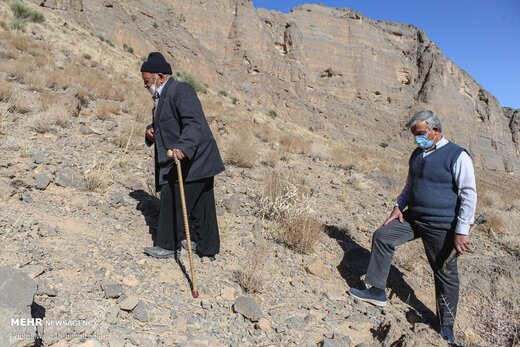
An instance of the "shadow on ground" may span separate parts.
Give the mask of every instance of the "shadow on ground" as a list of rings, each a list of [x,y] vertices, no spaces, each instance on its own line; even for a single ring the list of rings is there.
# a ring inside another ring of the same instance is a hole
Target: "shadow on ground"
[[[364,283],[361,279],[366,272],[370,258],[370,251],[366,249],[358,243],[351,237],[348,229],[327,225],[326,230],[329,237],[337,241],[344,251],[344,256],[341,262],[337,267],[338,271],[345,280],[349,287],[363,288]],[[391,291],[390,297],[397,295],[400,300],[410,305],[411,309],[406,315],[408,321],[412,324],[421,321],[435,328],[437,323],[436,316],[428,307],[417,298],[413,290],[406,282],[403,277],[403,273],[396,267],[392,266],[389,274],[387,286]]]

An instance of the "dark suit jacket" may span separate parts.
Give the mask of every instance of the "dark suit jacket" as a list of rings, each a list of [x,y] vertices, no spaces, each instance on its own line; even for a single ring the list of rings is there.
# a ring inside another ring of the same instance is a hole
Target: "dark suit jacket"
[[[167,149],[181,149],[188,157],[182,161],[183,177],[186,182],[212,177],[224,171],[224,166],[215,140],[212,134],[206,119],[200,102],[193,87],[188,83],[180,82],[170,78],[162,89],[159,99],[153,122],[148,128],[154,127],[154,143],[144,139],[148,147],[155,143],[155,156],[156,190],[159,191],[161,186],[169,181],[177,181],[177,173],[175,165],[171,158],[166,156]]]

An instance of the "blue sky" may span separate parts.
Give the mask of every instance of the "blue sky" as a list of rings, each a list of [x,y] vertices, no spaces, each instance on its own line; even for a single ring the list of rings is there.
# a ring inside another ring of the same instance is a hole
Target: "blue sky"
[[[430,39],[435,42],[445,55],[471,75],[475,80],[496,97],[503,107],[520,108],[520,0],[392,0],[323,0],[319,1],[277,0],[253,0],[255,6],[287,12],[292,8],[303,3],[319,3],[333,7],[345,7],[353,9],[370,18],[412,24],[424,30]]]

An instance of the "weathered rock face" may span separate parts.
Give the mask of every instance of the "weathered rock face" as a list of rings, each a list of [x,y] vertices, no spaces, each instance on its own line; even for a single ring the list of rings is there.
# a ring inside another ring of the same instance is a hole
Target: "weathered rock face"
[[[518,111],[501,109],[498,101],[462,70],[446,58],[435,44],[420,30],[410,25],[376,21],[348,9],[333,9],[318,5],[303,5],[286,14],[255,8],[250,0],[223,0],[219,1],[171,0],[152,3],[140,0],[79,2],[62,0],[32,0],[43,6],[60,10],[91,30],[119,45],[131,45],[137,54],[145,56],[150,49],[165,52],[176,70],[187,70],[210,85],[231,90],[247,108],[274,110],[280,115],[337,139],[371,141],[375,139],[395,141],[412,112],[422,108],[432,109],[442,116],[446,136],[464,146],[470,151],[478,165],[486,169],[502,171],[507,167],[520,170]],[[412,143],[406,136],[402,143]]]

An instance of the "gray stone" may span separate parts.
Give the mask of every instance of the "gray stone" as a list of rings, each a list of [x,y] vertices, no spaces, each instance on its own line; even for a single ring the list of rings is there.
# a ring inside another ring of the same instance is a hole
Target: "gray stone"
[[[42,285],[38,285],[37,295],[45,295],[49,297],[54,297],[58,295],[56,289],[46,284],[40,284]]]
[[[108,203],[109,203],[111,207],[115,207],[120,205],[124,203],[124,198],[123,194],[119,191],[118,191],[111,193],[108,199]]]
[[[104,295],[105,298],[119,298],[121,295],[123,291],[123,289],[121,285],[117,284],[110,284],[106,285],[103,285]]]
[[[84,181],[81,179],[79,174],[74,170],[70,168],[61,168],[56,171],[54,182],[55,184],[62,187],[74,187],[79,189],[83,189],[85,185]]]
[[[139,302],[135,308],[134,307],[133,314],[134,318],[142,322],[147,322],[149,319],[145,303],[141,300],[139,300]]]
[[[38,150],[34,152],[33,153],[31,157],[31,158],[34,163],[39,164],[43,163],[47,161],[47,158],[44,152],[40,150]]]
[[[132,295],[125,298],[125,299],[120,302],[120,306],[121,310],[130,311],[134,309],[138,304],[139,303],[139,299],[135,296]]]
[[[42,173],[35,175],[35,184],[34,182],[35,187],[42,190],[46,189],[49,184],[50,184],[50,180],[48,176],[46,174]]]
[[[350,338],[347,336],[342,335],[338,334],[332,334],[332,338],[330,333],[324,335],[324,338],[321,344],[322,347],[349,347],[351,343]]]
[[[34,199],[29,191],[24,191],[21,195],[21,200],[27,203],[31,203],[35,200]]]
[[[224,200],[223,203],[224,206],[229,213],[237,213],[241,206],[240,195],[241,194],[236,193],[234,194]]]
[[[58,234],[58,232],[57,228],[49,226],[41,226],[38,230],[38,235],[42,237],[50,237],[54,236]]]
[[[251,297],[245,296],[241,296],[236,299],[233,307],[235,312],[242,314],[246,318],[253,322],[255,322],[264,317],[264,313],[259,306]]]
[[[37,282],[31,278],[21,270],[6,266],[0,267],[0,307],[13,308],[21,310],[25,310],[32,304],[34,296],[37,290]]]
[[[114,325],[117,323],[120,310],[118,306],[115,306],[106,312],[106,316],[105,316],[107,324]]]

